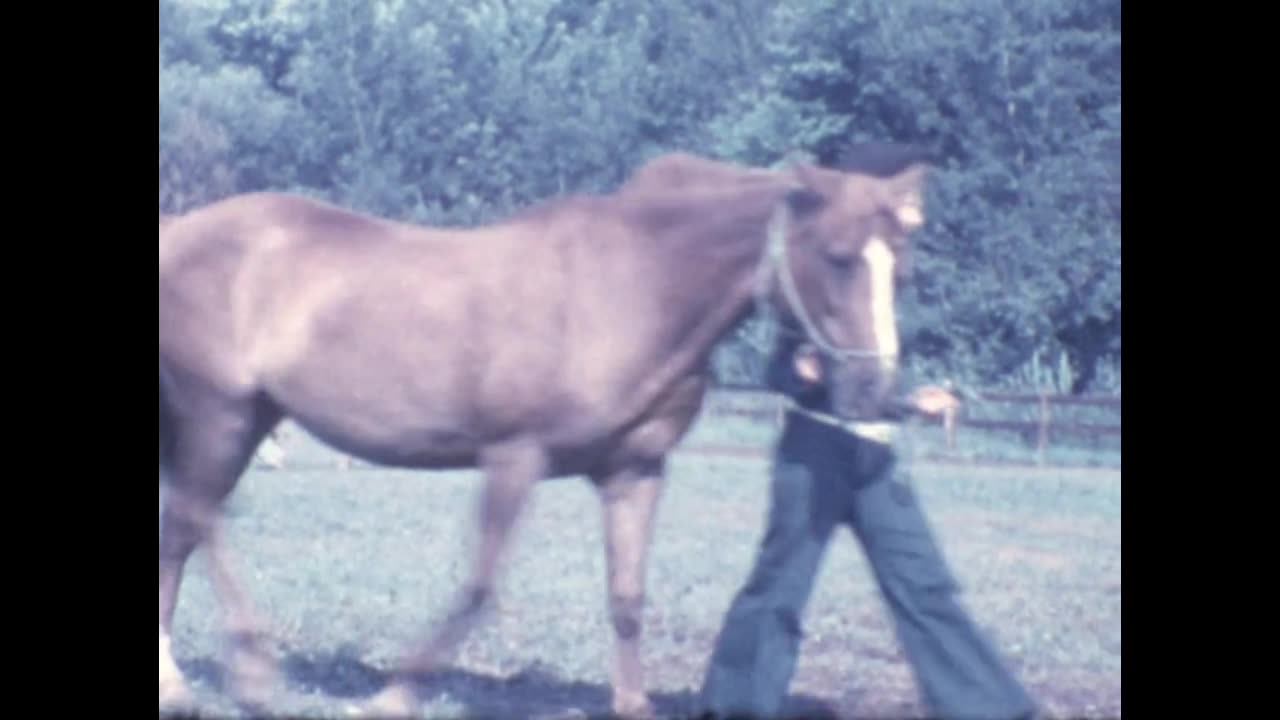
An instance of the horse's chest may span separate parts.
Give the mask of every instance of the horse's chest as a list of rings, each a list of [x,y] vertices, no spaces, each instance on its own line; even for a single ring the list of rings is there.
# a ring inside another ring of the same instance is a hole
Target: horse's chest
[[[658,459],[670,452],[683,438],[698,415],[707,387],[705,378],[698,376],[683,381],[651,408],[644,421],[637,425],[624,436],[621,445],[622,452],[628,456],[644,459]]]

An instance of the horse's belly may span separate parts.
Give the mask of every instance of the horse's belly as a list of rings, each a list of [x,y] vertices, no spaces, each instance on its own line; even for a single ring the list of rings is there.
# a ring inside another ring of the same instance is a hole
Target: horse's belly
[[[480,444],[475,437],[461,428],[461,424],[435,425],[422,423],[414,424],[391,424],[379,425],[356,418],[344,419],[293,411],[291,415],[294,422],[332,448],[369,462],[382,465],[415,468],[435,468],[468,467],[474,465]]]
[[[482,444],[481,431],[470,418],[467,400],[447,376],[420,365],[421,373],[413,373],[412,367],[384,354],[367,354],[335,347],[328,353],[308,353],[307,358],[262,378],[262,387],[283,412],[322,441],[345,453],[379,464],[426,466],[457,463],[474,455]]]

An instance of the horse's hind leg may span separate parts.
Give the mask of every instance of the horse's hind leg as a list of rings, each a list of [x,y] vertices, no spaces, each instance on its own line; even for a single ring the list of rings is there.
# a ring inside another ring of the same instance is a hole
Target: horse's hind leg
[[[478,519],[480,531],[471,576],[451,611],[433,635],[402,662],[397,679],[371,701],[370,710],[378,717],[397,717],[415,714],[416,697],[411,686],[414,676],[431,671],[450,657],[480,619],[492,600],[495,582],[513,528],[528,499],[531,490],[546,474],[546,458],[542,448],[533,443],[514,443],[486,451],[483,462],[486,478],[480,501]]]
[[[202,546],[206,549],[214,590],[227,616],[227,628],[231,639],[233,687],[244,701],[256,701],[265,683],[275,673],[257,644],[260,627],[246,595],[231,571],[220,533],[223,502],[234,488],[261,437],[279,417],[256,401],[230,401],[207,392],[188,391],[184,395],[182,413],[172,413],[173,437],[163,474],[169,479],[161,516],[159,555],[160,696],[162,705],[186,699],[190,694],[171,654],[170,643],[173,620],[185,565],[194,550]]]
[[[662,461],[627,466],[609,475],[595,478],[603,504],[609,588],[609,612],[615,635],[615,646],[612,673],[613,696],[612,711],[623,717],[653,717],[653,710],[645,690],[640,650],[648,557],[656,511],[662,492],[664,477]]]

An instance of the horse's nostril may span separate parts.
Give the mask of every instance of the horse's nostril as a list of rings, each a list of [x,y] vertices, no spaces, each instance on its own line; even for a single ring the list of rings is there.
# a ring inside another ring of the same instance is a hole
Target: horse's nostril
[[[859,369],[849,368],[838,388],[839,404],[846,413],[861,414],[868,411],[870,407],[876,403],[879,390],[881,386],[879,374],[868,369]]]
[[[875,390],[878,383],[878,379],[874,373],[866,372],[857,374],[854,384],[854,389],[861,397],[868,398]]]

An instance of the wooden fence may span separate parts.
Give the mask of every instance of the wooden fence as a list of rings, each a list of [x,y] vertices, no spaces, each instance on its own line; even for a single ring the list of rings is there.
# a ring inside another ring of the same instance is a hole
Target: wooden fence
[[[1121,426],[1118,422],[1121,406],[1120,397],[1096,396],[1066,396],[1050,394],[997,392],[991,391],[964,398],[964,405],[959,413],[931,420],[944,428],[947,450],[956,451],[958,429],[965,428],[987,431],[1016,432],[1035,439],[1041,464],[1052,436],[1056,434],[1072,434],[1096,437],[1121,435]],[[780,430],[784,417],[784,407],[780,395],[754,386],[718,386],[707,395],[700,422],[713,421],[718,418],[736,417],[771,426],[775,431]],[[1055,418],[1053,407],[1075,405],[1112,409],[1118,420],[1115,424],[1066,422]],[[269,440],[258,452],[259,464],[276,467],[284,467],[286,450],[292,455],[301,433],[285,430],[278,439]],[[758,458],[768,454],[768,448],[761,445],[712,445],[692,438],[682,446],[684,450],[700,454],[728,455]],[[970,413],[975,406],[985,409],[992,405],[1031,405],[1036,407],[1036,420],[1009,420],[972,417]],[[315,462],[344,469],[363,464],[344,455],[323,449],[315,460],[302,459],[303,463]],[[287,465],[296,466],[297,459],[292,457]]]
[[[1001,432],[1015,432],[1035,439],[1036,448],[1042,461],[1053,434],[1069,434],[1094,438],[1121,435],[1120,413],[1122,405],[1120,396],[1069,396],[1047,393],[1016,393],[993,391],[982,391],[964,399],[960,411],[925,420],[944,426],[947,451],[956,451],[958,429],[963,428]],[[703,414],[708,419],[716,417],[745,417],[756,421],[772,423],[780,429],[784,414],[780,396],[752,386],[721,386],[710,392]],[[1113,424],[1072,422],[1055,419],[1054,407],[1088,406],[1112,409],[1118,421]],[[1035,406],[1036,420],[1010,420],[973,417],[970,412],[975,406],[986,408],[994,405]]]

